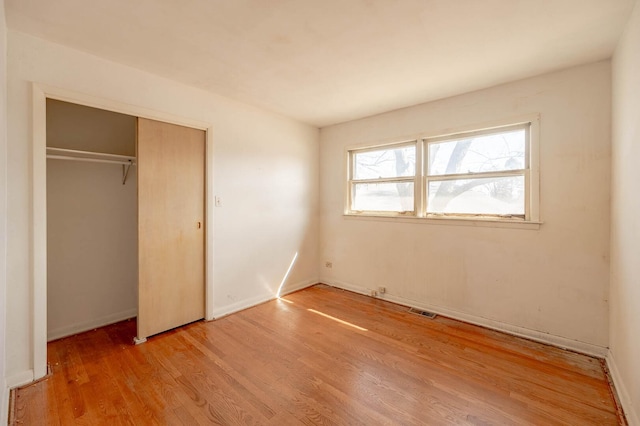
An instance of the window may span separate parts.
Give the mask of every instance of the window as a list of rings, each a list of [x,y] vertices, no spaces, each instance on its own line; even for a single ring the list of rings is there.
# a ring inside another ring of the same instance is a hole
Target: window
[[[355,212],[392,212],[398,214],[415,214],[416,142],[384,146],[380,148],[364,149],[351,152],[350,157],[351,161],[349,190],[350,196],[350,211]]]
[[[507,128],[426,140],[427,171],[426,176],[426,214],[473,215],[482,215],[525,218],[525,182],[527,168],[528,124]]]
[[[358,149],[348,150],[349,173],[346,214],[365,215],[412,216],[426,218],[443,218],[503,220],[514,221],[537,221],[537,165],[532,166],[537,160],[536,143],[531,136],[537,134],[537,119],[521,123],[443,136],[421,138],[417,141]]]

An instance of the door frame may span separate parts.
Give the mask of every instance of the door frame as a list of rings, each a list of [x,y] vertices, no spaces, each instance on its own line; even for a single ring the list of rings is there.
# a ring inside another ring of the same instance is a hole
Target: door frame
[[[46,133],[46,99],[53,99],[105,110],[204,130],[206,134],[205,157],[205,320],[213,320],[213,221],[214,217],[213,168],[213,125],[210,123],[144,107],[98,97],[65,89],[32,82],[32,159],[31,242],[32,246],[30,264],[32,284],[32,363],[34,381],[47,375],[47,207]]]

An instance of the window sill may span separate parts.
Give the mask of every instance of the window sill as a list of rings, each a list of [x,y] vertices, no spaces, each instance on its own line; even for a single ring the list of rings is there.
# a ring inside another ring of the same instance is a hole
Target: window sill
[[[503,228],[531,230],[539,230],[540,226],[544,222],[534,221],[513,220],[505,219],[477,218],[478,217],[470,218],[465,217],[453,218],[449,217],[445,218],[432,217],[426,218],[425,217],[380,215],[370,214],[343,214],[343,217],[348,220],[356,220],[394,222],[417,223],[431,225],[440,225],[463,226],[480,227]]]

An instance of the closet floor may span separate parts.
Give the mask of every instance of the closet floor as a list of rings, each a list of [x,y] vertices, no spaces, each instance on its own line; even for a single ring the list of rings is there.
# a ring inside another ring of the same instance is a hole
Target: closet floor
[[[152,425],[239,424],[293,425],[298,424],[375,425],[383,424],[416,425],[460,424],[613,425],[625,422],[619,414],[600,360],[439,316],[432,320],[409,312],[405,307],[325,286],[318,285],[211,322],[198,322],[150,338],[146,343],[134,347],[135,320],[127,321],[49,343],[48,354],[52,374],[46,379],[14,392],[12,417],[14,424]]]

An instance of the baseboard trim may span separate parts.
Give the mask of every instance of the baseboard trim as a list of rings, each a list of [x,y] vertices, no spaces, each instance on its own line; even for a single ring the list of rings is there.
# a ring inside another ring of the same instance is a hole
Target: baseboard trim
[[[613,390],[618,397],[628,424],[631,426],[640,426],[640,416],[637,411],[637,407],[634,407],[632,401],[618,368],[613,354],[611,350],[609,350],[605,359],[608,370],[613,383],[614,388]]]
[[[131,309],[104,316],[93,320],[58,328],[48,332],[47,341],[51,341],[101,327],[132,318],[137,316],[137,308]]]
[[[213,313],[214,321],[228,315],[250,308],[277,298],[276,294],[266,294],[253,298],[244,300],[225,306],[218,308],[214,308]],[[281,292],[281,296],[295,292],[314,285],[319,284],[317,278],[314,278],[297,283],[285,286]]]
[[[34,381],[34,373],[32,369],[15,374],[11,376],[7,377],[6,381],[8,390],[10,389],[24,385],[30,383]]]
[[[2,399],[0,409],[0,424],[8,424],[9,416],[10,403],[9,402],[11,392],[9,387],[6,384],[4,378],[2,378]]]
[[[319,280],[316,278],[308,280],[299,283],[284,287],[282,293],[281,291],[281,296],[282,296],[293,293],[312,286],[319,284]]]
[[[376,298],[411,307],[429,311],[458,320],[525,338],[558,347],[563,349],[567,349],[600,358],[605,358],[607,354],[608,348],[534,330],[501,322],[443,307],[391,295],[387,293],[382,297]],[[370,296],[371,289],[366,288],[336,280],[324,280],[322,282],[331,286]]]

